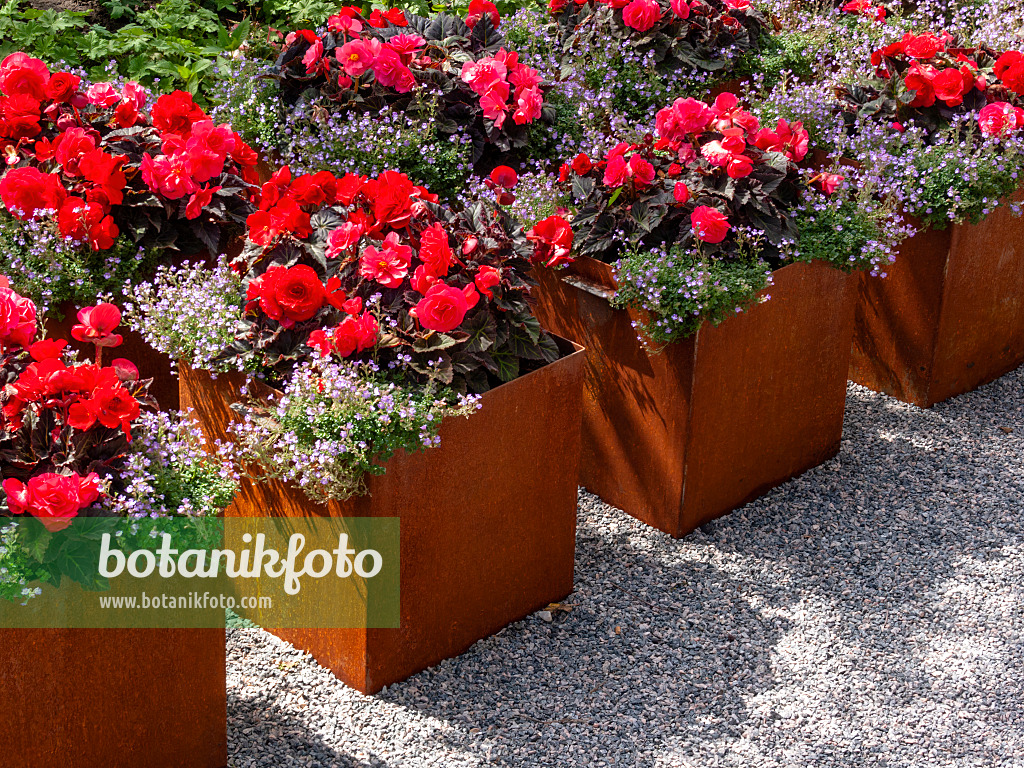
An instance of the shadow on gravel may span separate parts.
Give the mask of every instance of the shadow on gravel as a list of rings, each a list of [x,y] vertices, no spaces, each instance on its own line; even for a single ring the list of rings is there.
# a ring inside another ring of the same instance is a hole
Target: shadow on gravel
[[[228,694],[228,735],[229,751],[232,744],[245,744],[246,755],[229,754],[228,768],[275,768],[286,765],[298,765],[313,768],[388,768],[388,763],[376,757],[360,758],[340,753],[330,746],[294,713],[282,709],[276,701],[280,692],[249,697],[240,695],[229,687]]]
[[[463,740],[446,738],[447,746],[490,765],[531,766],[652,765],[680,733],[696,732],[709,739],[728,739],[739,735],[747,718],[745,702],[773,683],[769,668],[773,646],[791,625],[785,619],[763,614],[759,604],[789,604],[784,591],[765,584],[753,591],[711,562],[710,551],[677,542],[617,512],[610,512],[599,527],[583,516],[578,534],[576,589],[549,623],[535,615],[479,643],[464,656],[441,664],[382,694],[390,703],[417,708],[456,727]],[[597,499],[584,493],[580,503],[599,507]]]
[[[383,755],[396,766],[442,765],[446,768],[576,766],[816,768],[861,765],[961,768],[1010,764],[1024,737],[1024,662],[1020,586],[1024,581],[1024,370],[972,394],[924,412],[852,385],[849,391],[843,447],[838,457],[678,542],[581,493],[575,591],[547,622],[538,613],[481,642],[463,654],[372,697],[360,697],[332,680],[322,687],[338,700],[313,713],[317,702],[278,697],[290,714],[263,700],[231,697],[232,741],[262,740],[298,756],[313,756],[312,766],[385,765],[334,752],[303,726],[355,708],[365,715],[336,734],[339,741]],[[282,676],[251,661],[237,668],[242,677],[269,689]]]
[[[877,704],[907,715],[938,685],[926,669],[932,642],[953,644],[967,635],[956,626],[961,615],[942,596],[950,584],[967,580],[973,563],[995,562],[1022,539],[1023,461],[1022,378],[1015,374],[968,397],[923,412],[851,385],[842,451],[837,458],[678,542],[657,532],[583,494],[580,505],[597,513],[583,514],[577,541],[577,591],[566,601],[573,609],[547,625],[535,616],[476,646],[469,652],[392,689],[385,697],[394,704],[412,704],[456,726],[466,740],[461,749],[492,764],[525,765],[712,765],[724,755],[785,764],[788,750],[813,764],[827,764],[845,751],[850,760],[874,737],[862,707]],[[813,708],[845,726],[829,738],[836,753],[795,744],[773,748],[784,727],[799,732],[806,713],[773,672],[792,653],[800,658],[782,665],[814,699]],[[966,737],[950,736],[951,753],[984,761],[995,754]],[[926,721],[916,716],[905,728],[917,738]]]
[[[941,749],[926,759],[929,765],[993,765],[1013,754],[1018,742],[1002,735],[992,713],[1008,709],[1018,714],[1022,707],[995,693],[1017,663],[1019,608],[998,572],[1003,563],[1014,574],[1024,537],[1024,375],[1018,371],[976,392],[925,411],[851,385],[842,448],[839,457],[701,530],[716,550],[750,555],[768,571],[774,569],[792,592],[768,603],[777,608],[799,602],[800,630],[782,644],[774,669],[783,677],[783,689],[763,698],[751,724],[763,721],[764,708],[774,705],[784,711],[785,727],[818,744],[811,748],[799,739],[775,743],[778,730],[746,746],[745,758],[766,764],[834,764],[872,751],[881,765],[906,765],[907,755],[894,754],[895,743],[941,744]],[[748,588],[759,589],[757,575],[747,572]]]
[[[842,602],[845,591],[858,596],[857,612],[864,611],[864,601],[878,601],[880,609],[891,612],[917,604],[940,583],[957,577],[971,562],[990,563],[1005,559],[1005,549],[1024,542],[1024,414],[1022,403],[1024,376],[1014,373],[977,391],[923,411],[853,385],[849,390],[842,450],[837,458],[752,503],[732,517],[716,521],[717,530],[742,529],[746,550],[759,557],[787,564],[802,587]]]

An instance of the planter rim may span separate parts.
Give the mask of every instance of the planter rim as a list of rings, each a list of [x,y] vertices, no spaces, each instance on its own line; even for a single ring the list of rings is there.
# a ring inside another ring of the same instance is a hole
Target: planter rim
[[[482,395],[486,396],[492,392],[496,392],[510,385],[540,373],[551,366],[559,364],[586,352],[585,348],[580,345],[552,332],[545,331],[554,339],[561,353],[559,358],[521,376],[492,388]],[[180,360],[175,362],[180,366],[187,366],[189,370],[209,373],[214,377],[235,377],[244,375],[249,376],[246,372],[237,371],[211,372],[206,369],[194,367]],[[282,394],[281,390],[266,384],[258,379],[250,379],[257,387],[275,394]]]
[[[584,290],[607,299],[611,299],[611,293],[618,289],[618,283],[615,277],[614,265],[597,259],[593,257],[584,255],[579,257],[561,269],[549,270],[556,277],[572,284],[578,281],[593,281]],[[831,268],[836,269],[832,264],[820,260],[808,261],[789,261],[773,271],[773,275],[794,266],[816,263],[823,263]],[[566,278],[577,278],[577,280],[566,280]]]
[[[561,270],[550,270],[554,277],[575,287],[609,302],[618,288],[613,265],[588,256],[580,256]],[[819,259],[811,262],[799,261],[789,262],[772,271],[774,275],[796,266],[820,263],[838,271],[843,271],[830,264]],[[770,291],[772,286],[768,286],[764,291]],[[855,270],[860,273],[865,270]],[[676,341],[685,341],[685,338]]]

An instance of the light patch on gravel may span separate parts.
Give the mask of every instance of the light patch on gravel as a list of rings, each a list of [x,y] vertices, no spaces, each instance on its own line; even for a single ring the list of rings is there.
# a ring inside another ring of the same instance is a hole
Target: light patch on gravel
[[[256,629],[229,631],[229,749],[232,768],[263,766],[655,766],[659,768],[873,766],[908,768],[1024,767],[1024,368],[978,391],[924,411],[850,385],[842,451],[838,457],[682,540],[675,541],[583,493],[580,498],[576,590],[567,601],[574,609],[547,622],[534,614],[467,651],[376,696],[364,698],[290,646]]]

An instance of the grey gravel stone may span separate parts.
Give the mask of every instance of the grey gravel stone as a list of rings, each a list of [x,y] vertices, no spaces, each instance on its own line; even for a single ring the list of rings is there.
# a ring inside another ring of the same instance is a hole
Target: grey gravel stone
[[[229,750],[233,768],[253,766],[712,766],[874,766],[927,767],[1024,766],[1024,471],[1024,372],[1023,368],[978,391],[925,411],[850,385],[842,451],[837,458],[677,542],[582,492],[580,498],[576,590],[564,603],[572,609],[528,617],[454,658],[370,698],[353,692],[294,648],[257,629],[229,631]]]

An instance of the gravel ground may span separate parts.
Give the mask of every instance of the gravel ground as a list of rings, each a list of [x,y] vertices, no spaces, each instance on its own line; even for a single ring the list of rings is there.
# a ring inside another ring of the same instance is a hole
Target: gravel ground
[[[256,629],[229,632],[229,749],[233,768],[253,766],[801,766],[1024,766],[1024,472],[1024,368],[977,392],[924,411],[850,385],[842,452],[837,458],[678,542],[583,493],[580,498],[575,607],[548,622],[536,614],[475,645],[470,651],[370,698],[353,692],[295,649]]]

